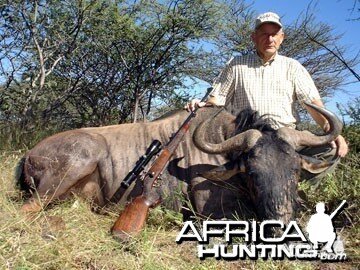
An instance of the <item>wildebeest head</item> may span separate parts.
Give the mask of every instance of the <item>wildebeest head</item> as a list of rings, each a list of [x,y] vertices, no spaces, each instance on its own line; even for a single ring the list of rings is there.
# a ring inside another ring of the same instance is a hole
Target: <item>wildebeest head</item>
[[[228,153],[231,165],[221,166],[202,175],[208,179],[222,181],[239,174],[240,181],[246,181],[250,196],[254,204],[259,219],[278,219],[288,222],[293,216],[296,203],[297,189],[301,168],[316,170],[328,167],[321,162],[309,165],[308,159],[301,156],[297,151],[306,146],[314,147],[324,145],[335,139],[341,133],[342,125],[335,115],[324,109],[310,104],[306,104],[323,115],[329,121],[330,131],[321,137],[306,131],[299,131],[285,127],[275,130],[263,119],[258,117],[256,112],[247,111],[240,113],[236,120],[235,135],[219,143],[212,143],[205,140],[205,136],[212,119],[205,120],[197,129],[194,135],[194,142],[202,151],[212,154]]]

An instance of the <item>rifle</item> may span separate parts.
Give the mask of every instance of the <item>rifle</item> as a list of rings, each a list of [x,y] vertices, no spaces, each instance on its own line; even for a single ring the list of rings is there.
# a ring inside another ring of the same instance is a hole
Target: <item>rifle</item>
[[[137,179],[139,178],[144,169],[154,156],[158,154],[161,149],[161,142],[157,140],[154,140],[147,149],[144,155],[140,157],[140,158],[136,163],[135,167],[131,170],[123,180],[120,186],[117,190],[112,197],[110,201],[114,203],[118,202],[125,192],[128,187]]]
[[[339,206],[331,213],[329,217],[331,218],[329,219],[333,219],[345,205],[346,204],[346,200],[343,200]]]
[[[117,195],[121,194],[123,189],[128,187],[131,183],[129,184],[129,178],[131,182],[139,179],[143,181],[143,190],[142,194],[134,199],[126,205],[111,229],[112,234],[116,237],[122,240],[126,240],[130,236],[135,235],[141,231],[146,222],[150,207],[156,207],[161,201],[160,197],[153,189],[157,184],[163,171],[189,128],[192,120],[196,115],[197,108],[194,109],[182,124],[178,130],[170,139],[166,146],[161,149],[161,152],[152,164],[150,169],[146,173],[141,176],[141,173],[146,164],[143,163],[139,165],[140,159],[135,167],[128,175],[125,179],[126,183],[123,182],[113,197],[120,197]],[[212,89],[210,86],[207,90],[206,95],[202,98],[201,102],[205,102]],[[142,158],[145,160],[150,161],[150,159]],[[154,154],[157,151],[153,151]]]

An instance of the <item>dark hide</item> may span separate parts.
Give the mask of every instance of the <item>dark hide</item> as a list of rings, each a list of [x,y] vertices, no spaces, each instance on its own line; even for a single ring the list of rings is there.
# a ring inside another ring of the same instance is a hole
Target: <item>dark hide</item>
[[[274,133],[264,133],[264,136],[259,141],[257,145],[246,154],[243,157],[247,173],[247,181],[250,193],[252,197],[254,204],[257,205],[256,212],[259,220],[268,219],[273,219],[282,220],[286,222],[293,218],[296,204],[297,188],[300,170],[300,164],[298,154],[286,143],[278,139]]]
[[[270,125],[270,120],[267,116],[259,117],[257,112],[250,110],[245,110],[239,114],[236,120],[237,125],[235,134],[251,129],[256,129],[262,131],[263,136],[249,152],[245,153],[231,153],[231,160],[242,160],[245,167],[246,173],[241,174],[243,179],[247,184],[248,191],[254,206],[254,210],[259,220],[270,219],[279,219],[284,221],[288,221],[294,217],[296,207],[297,187],[300,170],[300,158],[296,151],[286,142],[278,138],[275,130]]]

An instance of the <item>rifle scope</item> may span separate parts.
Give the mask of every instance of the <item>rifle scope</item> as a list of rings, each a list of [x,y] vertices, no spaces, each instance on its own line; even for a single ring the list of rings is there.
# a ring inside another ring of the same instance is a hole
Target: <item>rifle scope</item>
[[[127,188],[132,184],[150,161],[154,155],[156,155],[161,149],[161,142],[157,140],[154,140],[150,145],[146,151],[146,153],[142,156],[140,158],[136,163],[135,167],[130,171],[124,179],[121,184],[122,187]]]

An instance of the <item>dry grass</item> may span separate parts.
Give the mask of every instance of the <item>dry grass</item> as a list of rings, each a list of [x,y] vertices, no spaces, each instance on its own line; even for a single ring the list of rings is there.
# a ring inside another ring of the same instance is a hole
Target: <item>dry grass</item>
[[[181,227],[181,218],[178,214],[159,208],[155,209],[151,212],[147,227],[139,237],[127,243],[120,243],[111,237],[109,230],[118,215],[119,211],[115,206],[108,208],[104,214],[97,214],[91,211],[87,202],[74,198],[31,217],[27,217],[18,212],[22,202],[20,194],[15,188],[13,182],[13,174],[16,163],[22,154],[15,152],[2,152],[0,158],[0,269],[151,269],[324,269],[355,269],[360,255],[358,246],[360,237],[359,226],[358,206],[359,178],[359,158],[350,162],[357,162],[346,167],[341,167],[338,173],[325,181],[318,190],[313,190],[309,187],[303,187],[309,197],[308,207],[312,207],[320,198],[328,203],[337,202],[341,199],[348,199],[351,204],[341,222],[347,223],[342,233],[346,243],[346,251],[351,257],[352,261],[344,263],[329,263],[298,261],[262,261],[217,261],[213,259],[207,259],[201,262],[196,256],[196,244],[192,243],[175,244],[175,238]],[[300,213],[300,221],[304,221],[311,214],[313,207]]]

